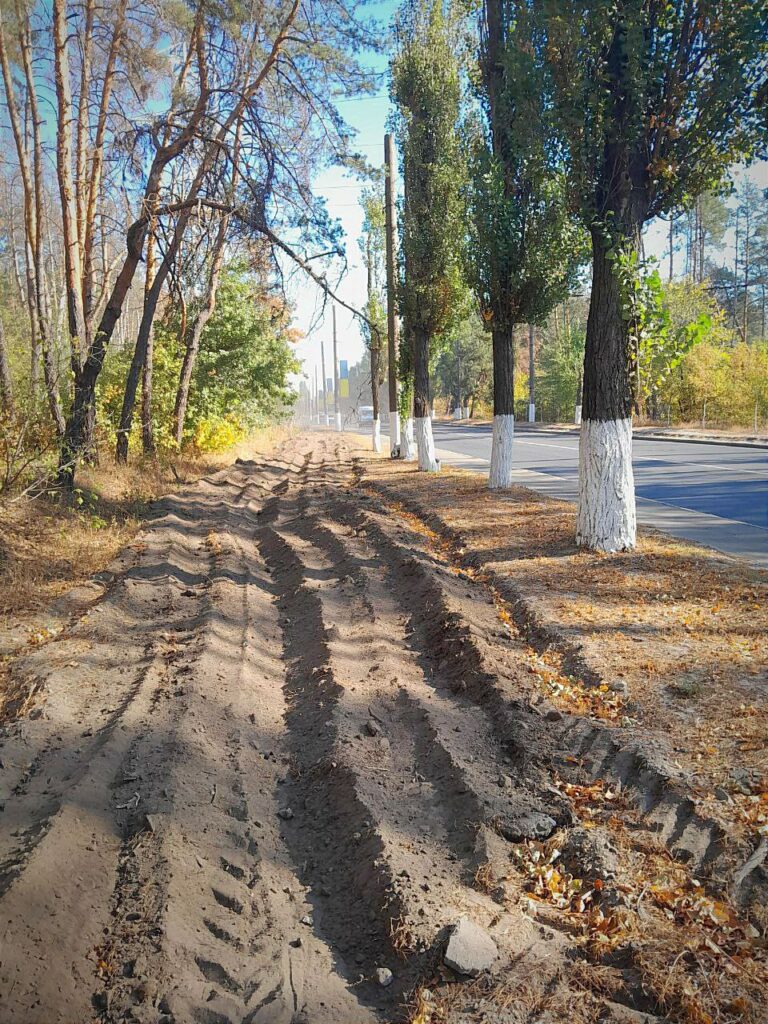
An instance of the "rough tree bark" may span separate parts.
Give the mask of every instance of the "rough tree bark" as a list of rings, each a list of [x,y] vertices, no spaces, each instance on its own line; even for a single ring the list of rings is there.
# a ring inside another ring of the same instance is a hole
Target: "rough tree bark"
[[[146,352],[142,370],[142,403],[141,412],[142,442],[143,452],[148,455],[153,455],[156,451],[154,439],[152,404],[153,400],[154,340],[154,316],[153,321],[150,325],[146,347]],[[147,243],[145,289],[145,300],[151,287],[155,271],[155,247],[156,243],[154,231],[150,231]]]
[[[514,378],[515,330],[513,326],[509,331],[502,328],[492,328],[493,374],[493,401],[494,409],[491,459],[489,477],[489,489],[507,489],[512,486],[514,422]]]
[[[622,315],[622,303],[619,284],[609,254],[609,243],[600,227],[592,230],[593,268],[591,299],[587,326],[579,455],[579,493],[577,519],[577,544],[608,552],[633,548],[636,540],[636,516],[632,456],[632,415],[631,355],[627,324]]]

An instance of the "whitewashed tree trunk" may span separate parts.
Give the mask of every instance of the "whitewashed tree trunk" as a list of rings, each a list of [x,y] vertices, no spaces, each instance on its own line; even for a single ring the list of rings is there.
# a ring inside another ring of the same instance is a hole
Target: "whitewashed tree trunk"
[[[580,425],[582,421],[582,407],[581,403],[577,403],[575,407],[574,422],[576,425]]]
[[[535,422],[536,412],[536,408],[535,403],[529,403],[528,410],[528,422],[533,423]]]
[[[495,415],[493,419],[492,442],[492,448],[488,487],[492,489],[507,489],[512,486],[514,421],[514,415],[510,414]]]
[[[390,411],[390,453],[393,457],[395,452],[399,450],[401,445],[401,432],[399,411]]]
[[[581,425],[579,452],[579,494],[576,539],[579,545],[606,552],[614,552],[634,548],[636,540],[636,512],[632,457],[632,420],[628,418],[623,420],[594,421],[584,420]]]
[[[336,430],[340,432],[342,429],[342,421],[341,412],[335,412],[335,426]]]
[[[381,428],[380,419],[378,417],[372,421],[372,450],[378,454],[381,450]]]
[[[413,418],[409,417],[405,420],[403,431],[402,456],[407,461],[414,461],[416,458],[416,446],[414,438],[414,422]]]
[[[418,417],[414,419],[416,441],[418,453],[418,464],[420,470],[428,472],[439,472],[440,464],[436,457],[432,428],[431,417]]]

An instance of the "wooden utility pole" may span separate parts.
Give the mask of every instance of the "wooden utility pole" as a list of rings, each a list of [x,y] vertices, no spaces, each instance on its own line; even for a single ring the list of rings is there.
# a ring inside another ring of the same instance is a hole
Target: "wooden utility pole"
[[[336,308],[333,304],[332,309],[333,333],[333,366],[334,388],[334,402],[335,424],[337,431],[341,431],[341,414],[339,404],[339,368],[338,363],[337,340]]]
[[[535,422],[535,356],[534,352],[535,336],[535,329],[533,324],[529,324],[529,403],[528,418],[529,422]]]
[[[327,385],[326,368],[324,352],[324,343],[321,338],[321,365],[322,373],[323,395],[324,423],[326,427],[329,423],[328,407],[327,396]]]
[[[397,383],[398,342],[398,326],[396,296],[395,256],[396,242],[396,228],[394,186],[394,146],[392,134],[387,133],[384,140],[385,160],[385,220],[388,343],[388,374],[390,425],[390,446],[392,451],[399,451],[401,443]]]

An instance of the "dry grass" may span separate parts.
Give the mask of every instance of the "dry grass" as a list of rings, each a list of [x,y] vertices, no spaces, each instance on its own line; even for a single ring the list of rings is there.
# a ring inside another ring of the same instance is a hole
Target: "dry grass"
[[[154,500],[231,464],[236,457],[249,458],[269,450],[291,433],[288,427],[275,427],[262,430],[229,451],[196,457],[182,455],[161,461],[136,459],[126,466],[117,466],[106,459],[99,468],[84,467],[78,476],[76,496],[68,505],[46,497],[0,504],[0,633],[29,622],[54,599],[106,567],[121,548],[137,534]]]

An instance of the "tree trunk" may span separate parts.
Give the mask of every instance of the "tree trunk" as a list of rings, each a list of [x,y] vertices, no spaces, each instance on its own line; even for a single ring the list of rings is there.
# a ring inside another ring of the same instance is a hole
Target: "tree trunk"
[[[81,273],[82,253],[78,231],[77,207],[72,168],[73,151],[72,126],[74,121],[68,53],[68,26],[65,0],[53,0],[54,69],[57,104],[56,160],[61,209],[68,319],[72,350],[73,369],[76,373],[84,358],[87,350]]]
[[[146,351],[142,371],[142,404],[141,408],[142,446],[145,455],[154,455],[156,450],[154,441],[152,411],[152,399],[154,356],[154,321],[150,326],[147,340]],[[145,289],[145,299],[151,288],[155,272],[155,238],[154,231],[156,226],[153,222],[147,242]]]
[[[381,451],[381,442],[379,396],[379,383],[381,347],[378,339],[371,337],[371,387],[373,412],[372,429],[372,450],[377,453]]]
[[[581,426],[579,453],[579,491],[576,540],[579,545],[609,552],[634,548],[636,536],[636,519],[632,456],[632,428],[631,351],[627,325],[623,318],[620,291],[612,263],[607,257],[608,247],[600,229],[592,231],[593,277],[586,340],[583,391],[583,420]],[[635,244],[640,231],[626,237]]]
[[[495,326],[492,330],[493,371],[493,423],[492,448],[488,487],[492,489],[507,489],[512,486],[514,424],[514,378],[515,334],[514,327],[507,330]]]
[[[167,258],[175,256],[175,248],[173,254],[167,253],[149,290],[145,296],[142,318],[139,327],[133,357],[126,380],[121,416],[117,433],[116,452],[116,462],[126,464],[128,457],[128,447],[139,380],[147,359],[155,314],[161,290],[170,266]]]
[[[436,473],[441,467],[436,458],[431,424],[430,407],[429,354],[429,335],[425,329],[419,328],[414,333],[414,430],[418,455],[419,470]]]
[[[8,356],[3,322],[0,318],[0,409],[4,412],[9,413],[13,411],[14,404],[13,397],[13,383],[8,360]]]
[[[154,326],[151,325],[149,332],[145,357],[142,374],[142,447],[145,455],[153,455],[157,452],[154,440],[152,403],[153,397],[154,333]]]
[[[223,261],[225,242],[230,217],[225,215],[220,219],[219,227],[213,250],[207,289],[203,304],[194,321],[186,340],[185,352],[180,373],[174,409],[174,434],[177,445],[181,446],[192,376],[204,328],[215,310],[217,294]]]

